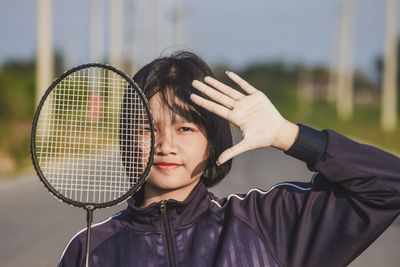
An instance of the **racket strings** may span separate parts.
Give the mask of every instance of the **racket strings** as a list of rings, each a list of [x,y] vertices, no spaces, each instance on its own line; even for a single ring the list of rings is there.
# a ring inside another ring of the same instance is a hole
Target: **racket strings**
[[[146,112],[144,103],[137,91],[133,89],[128,81],[118,74],[108,69],[93,67],[74,72],[59,82],[47,97],[44,103],[37,122],[36,141],[36,154],[43,174],[51,186],[64,197],[80,203],[104,203],[112,201],[126,194],[140,179],[149,159],[150,145],[149,133],[145,130],[149,128],[149,117]]]

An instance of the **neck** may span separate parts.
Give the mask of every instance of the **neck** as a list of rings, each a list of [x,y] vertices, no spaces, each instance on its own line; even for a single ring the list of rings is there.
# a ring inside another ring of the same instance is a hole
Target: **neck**
[[[180,188],[169,190],[171,189],[163,189],[157,188],[148,183],[145,184],[144,193],[144,199],[141,205],[141,207],[146,207],[151,204],[156,202],[160,202],[162,200],[167,200],[171,199],[183,202],[186,199],[193,189],[197,184],[198,183],[193,183],[187,186]]]

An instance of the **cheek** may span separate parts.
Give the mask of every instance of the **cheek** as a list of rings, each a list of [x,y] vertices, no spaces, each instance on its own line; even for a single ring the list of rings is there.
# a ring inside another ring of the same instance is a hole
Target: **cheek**
[[[143,168],[141,171],[144,171],[144,168],[148,165],[151,149],[151,140],[150,136],[146,136],[137,137],[134,143],[134,147],[132,147],[132,151],[134,151],[134,156],[138,164],[139,162],[140,164],[135,166],[139,166]]]
[[[208,153],[208,141],[202,136],[195,138],[184,144],[185,154],[193,160],[196,164],[207,159]]]

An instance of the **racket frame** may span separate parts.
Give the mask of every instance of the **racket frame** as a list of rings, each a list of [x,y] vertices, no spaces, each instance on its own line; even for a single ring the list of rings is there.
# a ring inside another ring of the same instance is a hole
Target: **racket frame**
[[[153,163],[155,138],[154,131],[154,126],[148,102],[144,94],[136,83],[126,74],[120,70],[112,66],[99,63],[87,63],[72,68],[66,71],[53,81],[42,97],[36,109],[33,119],[31,134],[31,158],[36,172],[40,179],[40,180],[56,199],[68,204],[88,210],[89,209],[94,210],[94,209],[110,207],[118,204],[125,200],[139,190],[146,180]],[[85,203],[79,202],[65,197],[51,186],[45,177],[40,167],[36,154],[36,133],[37,123],[43,106],[47,98],[55,87],[67,76],[82,69],[89,68],[91,67],[97,67],[112,71],[124,78],[134,89],[142,99],[147,114],[148,114],[150,130],[150,149],[148,163],[140,179],[132,188],[119,198],[103,203],[90,203],[92,202]]]

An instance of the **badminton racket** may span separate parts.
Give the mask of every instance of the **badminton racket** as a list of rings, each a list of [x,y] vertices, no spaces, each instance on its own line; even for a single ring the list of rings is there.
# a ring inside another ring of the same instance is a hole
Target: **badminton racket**
[[[68,70],[53,82],[43,96],[38,106],[34,116],[31,135],[31,156],[37,174],[44,185],[57,199],[87,211],[86,252],[85,264],[89,267],[90,235],[94,209],[109,207],[119,203],[131,196],[142,186],[153,163],[154,131],[148,103],[143,93],[133,80],[121,71],[111,66],[100,64],[84,64]]]

